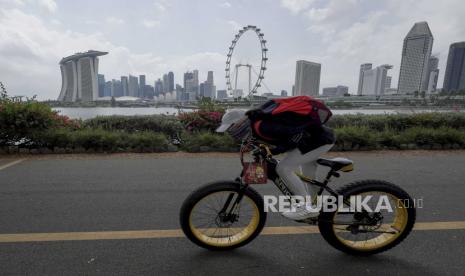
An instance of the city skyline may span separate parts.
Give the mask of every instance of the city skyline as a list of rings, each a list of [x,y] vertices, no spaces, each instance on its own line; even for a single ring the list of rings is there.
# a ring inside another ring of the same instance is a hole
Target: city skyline
[[[439,87],[442,87],[449,45],[465,39],[465,27],[462,21],[465,13],[465,2],[456,0],[434,1],[409,1],[389,0],[381,2],[363,1],[268,1],[264,0],[231,2],[205,1],[193,3],[189,1],[142,1],[129,9],[123,1],[100,1],[91,5],[85,1],[79,4],[68,1],[47,1],[51,5],[44,5],[43,1],[31,1],[26,5],[20,1],[1,0],[0,10],[0,62],[4,65],[0,70],[3,82],[12,93],[30,96],[37,93],[40,99],[55,99],[60,87],[60,73],[55,64],[61,57],[90,49],[101,49],[113,53],[102,61],[100,70],[110,79],[117,79],[124,74],[140,75],[145,73],[150,80],[172,70],[177,77],[176,83],[182,83],[180,78],[185,71],[197,68],[200,73],[199,79],[205,79],[208,70],[214,71],[218,90],[225,88],[222,76],[227,48],[233,36],[242,25],[253,24],[259,26],[264,32],[270,48],[270,57],[268,69],[265,75],[265,82],[276,95],[283,89],[290,91],[294,81],[295,61],[301,59],[314,61],[322,65],[320,88],[343,84],[349,87],[350,93],[356,94],[359,65],[365,62],[376,64],[393,64],[392,77],[393,87],[397,84],[401,58],[402,40],[415,21],[427,21],[435,37],[433,53],[439,55]],[[201,10],[213,16],[194,19],[192,10]],[[246,37],[239,45],[238,52],[249,43]],[[259,13],[265,4],[267,13]],[[251,49],[258,45],[251,39]],[[276,18],[280,18],[281,24],[275,25]],[[260,93],[268,92],[263,86]],[[94,9],[83,9],[90,5]]]

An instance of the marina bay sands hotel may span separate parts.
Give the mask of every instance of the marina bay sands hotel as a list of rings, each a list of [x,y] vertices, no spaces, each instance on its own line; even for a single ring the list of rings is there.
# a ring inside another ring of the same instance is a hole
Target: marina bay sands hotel
[[[108,52],[90,50],[83,53],[78,53],[64,58],[59,62],[60,66],[62,78],[62,86],[58,101],[63,101],[70,102],[81,101],[85,102],[94,101],[98,98],[98,82],[97,78],[98,70],[98,56],[102,56],[108,54]]]

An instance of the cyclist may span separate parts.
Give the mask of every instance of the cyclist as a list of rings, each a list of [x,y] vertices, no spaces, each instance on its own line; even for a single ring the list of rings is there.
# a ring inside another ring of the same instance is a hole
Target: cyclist
[[[267,114],[263,112],[263,108],[250,110],[246,112],[241,110],[232,110],[228,112],[223,116],[221,125],[216,132],[232,132],[229,130],[234,129],[233,135],[237,135],[238,128],[242,136],[248,127],[250,127],[254,136],[270,144],[276,146],[271,150],[273,155],[286,153],[285,157],[278,163],[276,170],[279,175],[294,195],[302,196],[307,199],[316,195],[318,187],[310,185],[304,182],[297,176],[295,172],[300,169],[303,174],[310,178],[315,178],[317,167],[316,160],[323,154],[329,151],[334,144],[335,138],[331,129],[323,125],[317,124],[309,124],[308,121],[298,116],[294,116],[290,113],[284,116],[279,117]],[[311,202],[306,201],[297,203],[288,211],[281,213],[285,217],[294,220],[304,220],[313,217],[318,216],[318,212],[311,212]],[[237,127],[239,124],[246,127]]]

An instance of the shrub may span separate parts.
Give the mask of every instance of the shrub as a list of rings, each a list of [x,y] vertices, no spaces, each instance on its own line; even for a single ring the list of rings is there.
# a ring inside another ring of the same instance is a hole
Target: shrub
[[[112,152],[120,151],[155,152],[162,152],[168,150],[169,145],[168,141],[164,135],[152,132],[127,133],[121,132],[112,132],[101,129],[84,129],[73,131],[62,129],[51,129],[42,132],[34,136],[34,143],[31,147],[47,147],[51,149],[58,148],[68,148],[72,149],[81,148],[88,150]]]
[[[30,144],[34,135],[46,130],[56,128],[65,128],[76,129],[80,127],[78,121],[72,120],[65,116],[62,116],[51,110],[51,109],[48,105],[34,101],[20,102],[14,102],[7,100],[2,100],[0,103],[0,146],[22,144],[26,145]]]
[[[337,138],[336,143],[339,146],[345,149],[351,148],[355,146],[364,147],[370,147],[375,145],[376,137],[373,133],[373,131],[366,127],[356,127],[351,126],[347,127],[343,127],[335,130],[336,138]]]
[[[465,133],[456,129],[445,127],[441,127],[436,129],[432,128],[415,127],[406,130],[406,131],[399,134],[395,139],[401,144],[406,144],[413,143],[419,145],[426,145],[439,144],[443,145],[448,144],[454,144],[465,145]]]
[[[395,131],[402,131],[414,127],[438,128],[444,126],[456,129],[465,129],[465,113],[454,112],[446,113],[435,113],[400,114],[378,115],[365,115],[361,114],[353,115],[334,115],[328,123],[329,127],[338,128],[351,126],[362,127],[366,127],[378,131],[390,130]]]
[[[194,111],[192,112],[184,112],[179,114],[178,117],[183,124],[186,130],[191,131],[213,131],[220,126],[223,113],[216,111]]]
[[[182,138],[183,142],[182,145],[182,149],[189,152],[212,151],[236,151],[239,149],[239,145],[228,135],[218,134],[207,132],[198,132],[194,133],[185,133]]]
[[[114,130],[130,132],[141,132],[146,131],[159,132],[174,137],[183,130],[183,125],[175,116],[167,115],[148,115],[146,116],[101,116],[84,121],[83,126],[90,128],[101,128],[107,130]]]

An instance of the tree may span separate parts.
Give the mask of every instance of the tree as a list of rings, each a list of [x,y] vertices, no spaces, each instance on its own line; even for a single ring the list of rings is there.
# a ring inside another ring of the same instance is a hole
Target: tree
[[[416,90],[415,92],[414,90],[414,96],[415,98],[418,97],[419,93],[420,92]]]
[[[111,101],[111,105],[112,107],[116,107],[116,101],[114,96],[112,96]]]
[[[3,83],[1,81],[0,83],[0,100],[7,100],[8,98],[8,94],[6,89]]]

